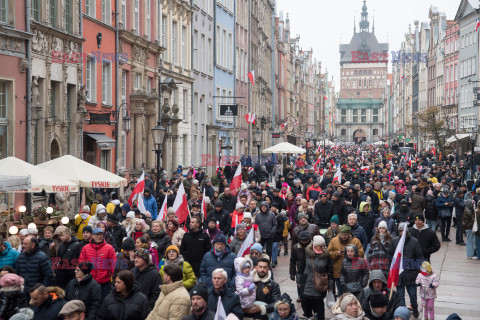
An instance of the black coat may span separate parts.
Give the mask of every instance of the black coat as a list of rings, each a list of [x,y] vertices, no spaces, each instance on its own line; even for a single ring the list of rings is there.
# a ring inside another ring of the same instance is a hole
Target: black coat
[[[416,278],[420,270],[420,267],[424,260],[422,249],[417,239],[408,234],[407,235],[404,246],[403,255],[403,265],[404,271],[400,275],[400,284],[407,286],[414,286]],[[396,249],[400,240],[400,236],[396,236],[392,241],[392,245],[391,248],[390,257],[392,260],[394,252]]]
[[[202,231],[203,230],[199,230],[194,232],[190,231],[184,234],[181,244],[180,251],[181,254],[185,260],[185,261],[189,262],[197,277],[198,278],[200,274],[200,267],[202,259],[205,254],[210,251],[212,246],[211,244],[209,235]]]
[[[343,292],[358,293],[367,285],[368,281],[369,273],[369,269],[368,264],[365,259],[357,257],[354,259],[350,259],[346,256],[342,263],[340,274],[340,283],[343,289]]]
[[[97,315],[98,319],[111,320],[144,320],[148,315],[147,311],[148,299],[144,294],[140,292],[138,286],[136,285],[125,299],[121,299],[117,292],[112,289],[112,292],[105,297]]]
[[[229,213],[224,209],[223,209],[219,212],[217,212],[214,208],[213,210],[209,212],[207,216],[207,220],[211,218],[213,218],[217,221],[219,222],[219,226],[220,230],[225,234],[223,235],[228,235],[230,231],[231,223],[231,218]]]
[[[223,203],[223,207],[228,213],[232,213],[235,209],[236,203],[237,203],[237,199],[235,196],[231,195],[227,197],[225,194],[221,195],[218,200]]]
[[[325,204],[320,201],[316,202],[314,208],[314,220],[316,225],[321,229],[325,229],[329,227],[330,225],[330,220],[333,215],[333,210],[334,206],[333,202],[328,200]]]
[[[297,276],[303,274],[305,269],[306,255],[305,250],[306,246],[302,246],[300,243],[296,243],[298,244],[292,246],[291,251],[290,261],[289,274],[295,276],[296,276],[298,282],[299,277]]]
[[[51,286],[54,282],[54,278],[51,266],[50,260],[45,253],[39,250],[39,248],[35,248],[32,252],[27,253],[23,252],[18,256],[16,273],[24,278],[24,291],[29,292],[30,287],[37,283],[41,283],[47,286]]]
[[[201,315],[197,316],[192,312],[192,313],[182,319],[183,320],[214,320],[215,318],[215,312],[210,311],[207,307],[204,312]]]
[[[61,319],[58,314],[66,302],[65,300],[60,298],[54,299],[49,295],[47,301],[39,307],[34,307],[34,315],[33,320],[54,320]]]
[[[70,281],[65,290],[66,297],[64,298],[68,301],[75,300],[80,300],[85,303],[86,315],[85,319],[90,320],[96,320],[97,312],[102,302],[101,288],[97,281],[93,279],[92,275],[90,274],[83,279],[79,282],[76,278]]]
[[[165,255],[166,248],[172,244],[170,237],[168,237],[167,233],[163,230],[158,233],[159,234],[154,234],[151,229],[149,232],[148,230],[148,234],[151,240],[155,242],[157,245],[157,249],[159,260],[161,260]]]
[[[152,310],[159,296],[160,292],[160,285],[162,284],[162,280],[160,275],[157,269],[151,264],[141,271],[136,267],[131,270],[135,278],[135,282],[139,285],[139,291],[147,296],[148,300],[147,311],[147,315]]]
[[[18,309],[28,307],[27,296],[23,291],[6,291],[0,290],[0,319],[9,319],[20,310]]]
[[[369,319],[370,320],[391,320],[393,315],[388,312],[385,312],[382,316],[378,317],[374,316],[371,310],[370,305],[370,297],[365,300],[362,304],[362,309],[363,309],[365,313],[365,317]]]
[[[275,242],[279,242],[283,240],[283,233],[285,225],[285,220],[286,218],[280,214],[277,214],[276,219],[276,226],[274,232],[273,241]]]
[[[358,212],[357,215],[357,220],[359,225],[364,229],[367,236],[369,242],[372,238],[374,234],[374,230],[375,218],[374,214],[371,212],[366,212],[368,213],[362,212]]]
[[[436,221],[438,217],[438,211],[436,207],[436,199],[435,197],[431,195],[427,195],[425,198],[425,204],[426,202],[425,209],[425,219]]]
[[[279,212],[282,210],[286,210],[287,208],[286,204],[284,199],[279,196],[274,197],[272,199],[272,206],[276,206],[278,208]]]
[[[263,306],[261,308],[262,311],[266,311],[266,313],[270,313],[274,312],[274,305],[279,299],[281,295],[280,287],[278,283],[271,279],[271,271],[268,271],[268,275],[264,279],[260,279],[256,273],[256,271],[253,275],[253,279],[256,286],[256,301],[261,301],[267,304]],[[253,316],[253,318],[263,318],[262,315],[265,315],[265,312],[260,312],[263,314],[259,315]]]
[[[347,217],[349,213],[346,205],[344,200],[341,198],[336,201],[332,201],[333,203],[333,210],[332,215],[336,215],[340,218],[339,219],[340,224],[345,224],[347,221]]]
[[[55,271],[57,284],[63,289],[67,286],[70,281],[75,278],[75,273],[74,269],[78,263],[78,258],[80,254],[80,248],[78,240],[75,238],[73,236],[69,242],[61,242],[57,252],[56,257],[52,257],[52,267]]]
[[[112,228],[107,228],[107,232],[108,232],[111,239],[112,239],[112,243],[108,243],[111,244],[114,248],[117,253],[118,252],[120,251],[122,247],[122,243],[124,238],[127,237],[127,233],[125,229],[122,225],[117,224],[117,225]]]
[[[426,260],[430,261],[430,256],[439,250],[441,246],[436,234],[434,231],[425,226],[422,230],[418,230],[415,225],[409,229],[409,233],[410,231],[411,236],[417,239],[422,249],[423,256]]]
[[[243,319],[243,313],[239,296],[234,292],[236,291],[229,288],[229,287],[225,286],[223,290],[219,293],[215,292],[214,288],[210,289],[208,298],[207,307],[208,310],[216,314],[219,295],[221,297],[226,316],[230,313],[234,314],[241,320]]]

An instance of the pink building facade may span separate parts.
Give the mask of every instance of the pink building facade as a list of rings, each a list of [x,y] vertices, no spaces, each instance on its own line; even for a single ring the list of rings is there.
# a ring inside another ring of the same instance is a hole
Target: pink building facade
[[[446,34],[444,40],[445,55],[444,62],[444,104],[442,107],[444,115],[448,120],[448,128],[455,130],[457,127],[458,101],[457,91],[458,83],[458,55],[459,51],[458,44],[458,38],[459,24],[453,21],[447,21]]]

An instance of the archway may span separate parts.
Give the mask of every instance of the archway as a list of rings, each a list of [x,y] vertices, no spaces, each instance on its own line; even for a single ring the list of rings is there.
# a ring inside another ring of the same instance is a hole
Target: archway
[[[50,160],[52,160],[60,157],[60,148],[58,143],[56,139],[53,139],[51,143],[50,152]]]
[[[366,133],[363,129],[357,129],[353,134],[353,140],[355,144],[360,144],[364,141],[366,141],[367,134]]]

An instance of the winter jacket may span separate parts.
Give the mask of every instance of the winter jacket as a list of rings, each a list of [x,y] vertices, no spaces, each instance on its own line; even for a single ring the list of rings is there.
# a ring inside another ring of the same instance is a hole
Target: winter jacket
[[[387,231],[393,236],[397,235],[396,234],[396,224],[393,218],[389,217],[388,219],[381,215],[382,216],[376,219],[374,225],[374,229],[378,228],[378,224],[382,221],[385,221],[387,224]]]
[[[369,240],[364,229],[360,226],[358,222],[353,226],[351,226],[351,232],[361,243],[363,247],[364,251],[365,251],[369,242]]]
[[[163,279],[165,265],[171,264],[175,264],[180,267],[183,273],[183,284],[186,289],[189,290],[196,284],[197,279],[190,264],[184,260],[183,256],[179,256],[176,260],[172,262],[168,260],[165,258],[160,261],[160,278]]]
[[[317,200],[320,193],[321,193],[322,189],[319,187],[315,188],[313,184],[312,186],[309,187],[306,192],[306,199],[308,200],[312,199]]]
[[[365,231],[368,241],[373,237],[374,231],[375,216],[374,215],[371,211],[367,212],[364,212],[364,207],[367,203],[366,202],[362,202],[359,207],[359,211],[357,214],[357,219],[358,223]]]
[[[75,278],[75,268],[78,263],[78,258],[80,254],[78,240],[75,238],[73,236],[69,242],[61,242],[58,249],[56,256],[52,258],[52,267],[55,271],[56,277],[56,282],[61,288],[65,288],[71,280]]]
[[[155,302],[159,296],[160,292],[160,286],[162,283],[162,278],[160,274],[156,268],[151,264],[141,270],[135,267],[131,271],[135,278],[135,282],[139,285],[139,291],[143,293],[148,299],[147,308],[147,314],[154,308]]]
[[[255,219],[255,223],[259,226],[260,236],[265,239],[273,238],[274,232],[276,228],[277,221],[276,220],[275,214],[267,209],[267,212],[262,212],[261,207],[267,205],[266,202],[262,202],[260,206],[260,210],[258,214],[256,215]]]
[[[370,244],[368,251],[368,258],[370,270],[381,270],[387,278],[389,273],[391,263],[390,256],[392,236],[390,235],[386,235],[383,244],[379,237],[373,238]]]
[[[394,290],[390,299],[389,300],[390,294],[390,290],[387,286],[387,282],[386,278],[384,274],[381,270],[372,270],[369,277],[368,284],[361,292],[358,298],[361,303],[364,303],[365,301],[369,301],[370,296],[373,291],[373,283],[372,285],[373,280],[378,280],[382,281],[383,285],[381,292],[386,296],[388,300],[387,311],[390,317],[387,319],[392,319],[395,311],[401,304],[400,300],[398,296],[398,293]]]
[[[197,277],[201,276],[200,275],[200,265],[203,257],[206,253],[210,251],[212,246],[208,234],[207,234],[201,230],[196,231],[191,231],[186,233],[183,238],[180,248],[180,253],[184,258],[191,266]]]
[[[222,254],[218,257],[214,248],[209,252],[206,253],[203,257],[200,268],[200,281],[206,285],[208,289],[211,289],[213,286],[211,277],[214,270],[218,268],[223,268],[227,273],[228,277],[228,281],[227,285],[230,287],[234,286],[235,271],[234,264],[234,260],[236,257],[236,255],[230,251],[229,247],[227,246]]]
[[[298,276],[304,274],[306,258],[306,255],[305,250],[308,244],[304,246],[303,244],[297,243],[296,245],[292,245],[291,250],[290,263],[289,268],[289,272],[290,276],[295,276],[297,280],[297,284],[300,277]]]
[[[412,220],[413,212],[410,211],[408,205],[404,204],[403,204],[396,210],[392,216],[393,219],[399,224],[405,222],[411,222]]]
[[[158,257],[163,257],[165,254],[166,248],[172,244],[171,240],[166,233],[164,229],[160,231],[161,232],[155,233],[151,230],[149,230],[148,232],[149,238],[150,236],[151,241],[155,242],[157,246],[156,248],[158,253]]]
[[[404,247],[403,254],[403,265],[404,271],[400,275],[400,279],[399,281],[400,285],[409,286],[414,286],[417,275],[419,273],[420,267],[424,259],[421,247],[416,238],[412,237],[411,235],[407,234]],[[398,236],[393,239],[391,249],[390,256],[391,260],[395,251],[397,247],[400,240],[400,236]]]
[[[375,314],[370,305],[370,300],[371,296],[365,300],[362,304],[362,308],[364,311],[366,319],[367,318],[370,320],[391,320],[392,318],[390,314],[386,312],[380,316],[381,315]]]
[[[150,197],[143,197],[144,206],[146,211],[150,212],[151,214],[152,221],[157,219],[158,213],[157,206],[157,202],[155,198],[151,193],[149,196]]]
[[[333,209],[332,216],[336,214],[339,218],[340,224],[345,224],[347,221],[347,217],[349,213],[344,199],[341,198],[336,201],[332,201],[333,203]]]
[[[84,247],[80,253],[79,262],[80,263],[84,261],[89,261],[93,263],[94,267],[91,272],[94,279],[100,284],[108,283],[115,268],[117,258],[114,250],[112,246],[108,244],[104,241],[99,244],[92,242]]]
[[[436,289],[439,285],[439,281],[436,275],[433,273],[429,275],[424,275],[421,271],[418,275],[415,282],[418,285],[420,285],[419,292],[419,296],[423,299],[433,299],[437,298],[436,291]]]
[[[455,212],[456,218],[460,218],[461,219],[466,205],[465,202],[463,198],[455,197],[453,200],[453,206],[455,210]]]
[[[423,209],[424,210],[426,206],[426,202],[424,197],[420,194],[415,192],[411,198],[411,203],[410,210],[415,214],[423,213]]]
[[[333,270],[331,262],[329,255],[326,249],[323,254],[319,255],[313,250],[313,245],[312,243],[307,246],[305,250],[306,258],[305,265],[305,269],[302,275],[300,275],[301,280],[297,282],[305,285],[304,288],[303,295],[310,297],[323,299],[326,295],[326,291],[324,292],[319,292],[315,290],[313,282],[314,275],[313,272],[313,266],[316,272],[322,274],[327,274],[329,281],[329,287],[332,288],[332,278]]]
[[[6,241],[4,241],[4,245],[5,249],[4,250],[0,255],[0,268],[4,267],[5,266],[10,266],[15,269],[17,265],[17,259],[20,253],[21,252],[19,252],[12,248],[10,243]]]
[[[146,315],[148,301],[147,297],[139,291],[138,285],[135,285],[131,292],[130,291],[126,298],[122,298],[112,285],[112,291],[105,297],[97,314],[97,319],[102,320],[145,320],[147,313]]]
[[[247,232],[241,240],[238,236],[238,234],[234,237],[229,246],[230,246],[232,252],[237,255],[241,247],[246,239],[248,235]]]
[[[409,230],[411,236],[417,239],[422,249],[423,255],[424,258],[429,261],[431,255],[439,250],[441,245],[438,239],[435,231],[430,229],[425,225],[420,231],[415,224]]]
[[[230,219],[230,215],[226,210],[222,208],[218,213],[215,209],[209,212],[207,216],[207,220],[211,218],[214,218],[218,223],[220,229],[223,233],[224,235],[228,235],[230,231],[230,227],[231,223]]]
[[[327,229],[330,225],[330,220],[333,215],[333,202],[329,200],[328,201],[324,203],[321,201],[316,202],[314,208],[314,220],[316,225],[321,229]]]
[[[65,304],[67,302],[64,300],[65,294],[64,290],[58,287],[47,287],[46,291],[49,295],[48,299],[39,307],[35,306],[33,309],[34,311],[34,315],[33,320],[59,320],[62,318],[57,315]]]
[[[310,236],[310,241],[316,235],[320,235],[319,229],[317,225],[306,222],[308,223],[304,225],[299,224],[293,229],[292,234],[292,246],[293,246],[298,243],[298,236],[301,231],[305,231],[309,232]]]
[[[253,307],[256,297],[255,290],[250,290],[249,288],[253,283],[253,278],[251,274],[243,274],[242,270],[245,264],[248,262],[250,263],[251,267],[253,267],[253,264],[251,260],[240,257],[235,259],[234,263],[236,272],[235,283],[236,294],[239,296],[242,308],[243,309]]]
[[[468,204],[468,200],[464,212],[462,216],[462,226],[464,230],[472,230],[475,220],[475,214],[473,206],[473,203]],[[477,224],[478,226],[478,222],[477,220]]]
[[[438,217],[438,212],[437,208],[435,204],[436,200],[434,196],[430,195],[427,195],[425,198],[425,219],[430,220],[436,221]]]
[[[12,287],[0,289],[0,319],[8,319],[18,312],[19,309],[28,307],[27,297],[25,292],[21,288],[20,286],[15,287],[17,288]]]
[[[223,203],[223,207],[228,213],[228,214],[232,213],[235,209],[236,204],[237,202],[237,198],[231,194],[231,195],[227,197],[225,194],[221,194],[223,195],[220,195],[218,200],[222,202]]]
[[[30,288],[37,283],[41,283],[48,287],[54,283],[54,276],[52,271],[50,259],[37,247],[32,251],[27,253],[23,252],[18,255],[16,273],[20,276],[24,278],[24,291],[28,293]]]
[[[238,319],[242,320],[244,316],[243,313],[241,304],[239,296],[234,292],[234,287],[230,288],[227,286],[225,286],[222,291],[218,293],[212,287],[209,291],[208,301],[207,305],[207,309],[216,314],[218,302],[219,297],[221,297],[222,304],[226,315],[233,313]]]
[[[213,198],[215,191],[212,185],[204,185],[203,188],[202,193],[204,189],[205,193],[205,196],[209,197],[210,199],[214,199]]]
[[[50,257],[50,245],[53,241],[53,239],[48,239],[40,238],[39,245],[38,245],[41,251],[43,251],[46,255]]]
[[[272,206],[276,206],[278,208],[279,212],[282,210],[286,210],[286,204],[284,199],[279,196],[274,196],[272,199]]]
[[[276,217],[276,226],[274,231],[273,242],[279,242],[283,240],[283,236],[285,227],[285,223],[287,219],[286,216],[283,215],[279,213]]]
[[[191,301],[187,290],[183,286],[182,281],[177,281],[170,284],[165,284],[160,287],[161,292],[159,297],[155,304],[154,308],[147,317],[147,320],[181,320],[191,312]]]
[[[351,259],[346,255],[342,263],[340,274],[340,284],[343,288],[343,292],[347,292],[357,294],[366,286],[368,282],[369,272],[369,268],[368,263],[365,259],[357,257]]]
[[[274,310],[274,304],[280,299],[281,293],[279,284],[272,279],[271,271],[268,271],[267,275],[261,279],[254,269],[252,273],[253,279],[256,286],[256,301],[261,301],[267,304],[260,306],[260,314],[254,315],[251,317],[256,319],[260,318],[266,319],[267,313],[272,313]]]
[[[95,320],[97,316],[98,311],[102,302],[101,287],[93,278],[91,274],[87,274],[86,277],[79,282],[76,278],[70,281],[65,290],[66,294],[65,301],[77,300],[81,300],[85,305],[86,313],[85,319],[90,320]]]
[[[340,240],[340,235],[338,235],[330,241],[328,246],[328,250],[330,257],[333,262],[333,266],[334,278],[339,279],[340,275],[341,266],[343,261],[343,256],[338,253],[340,251],[345,251],[346,245],[352,244],[356,246],[359,250],[359,257],[363,258],[364,254],[363,248],[361,242],[352,234],[350,234],[350,238],[346,244],[343,244]]]
[[[451,205],[445,205],[445,203],[452,204],[453,204],[453,201],[451,197],[449,196],[446,197],[442,195],[444,194],[439,194],[436,201],[436,207],[438,211],[438,216],[442,215],[441,214],[441,210],[448,209],[450,210],[450,216],[453,209],[453,206]]]
[[[125,228],[121,225],[118,224],[112,228],[107,228],[107,232],[109,236],[110,239],[112,239],[111,243],[108,244],[112,245],[115,251],[118,252],[120,251],[122,247],[122,243],[124,238],[127,237],[127,233]]]

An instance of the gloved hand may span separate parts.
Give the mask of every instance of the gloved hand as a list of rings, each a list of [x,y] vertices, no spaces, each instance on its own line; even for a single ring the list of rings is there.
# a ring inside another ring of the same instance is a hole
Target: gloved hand
[[[290,279],[293,281],[295,281],[295,275],[294,274],[290,274]]]
[[[435,288],[433,284],[430,284],[430,288],[434,289]]]
[[[417,283],[416,286],[419,287],[421,286],[421,283]]]
[[[248,289],[250,290],[248,291],[252,291],[255,290],[255,284],[253,283],[251,283]]]

